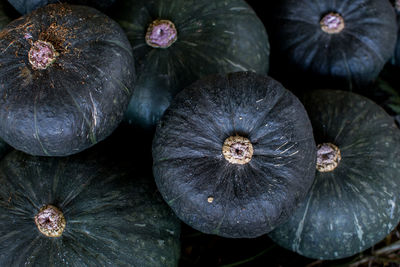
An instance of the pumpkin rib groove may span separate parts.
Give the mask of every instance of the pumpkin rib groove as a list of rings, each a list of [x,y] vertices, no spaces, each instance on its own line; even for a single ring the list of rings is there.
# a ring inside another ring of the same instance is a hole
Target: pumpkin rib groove
[[[249,129],[249,136],[252,136],[254,131],[259,131],[261,127],[265,127],[265,121],[267,121],[267,118],[272,116],[271,112],[272,113],[273,113],[275,108],[278,108],[278,105],[284,105],[283,101],[285,101],[285,97],[288,95],[284,92],[280,92],[280,94],[278,95],[274,95],[274,101],[268,109],[264,110],[263,114],[259,116],[263,119],[259,119],[259,123],[256,125],[251,129]],[[251,140],[251,142],[258,142],[259,139],[264,139],[266,134],[270,134],[270,132],[265,132],[265,135],[263,136],[259,136],[258,139]],[[271,96],[264,95],[263,99],[266,99]]]
[[[296,251],[300,248],[302,239],[303,239],[302,235],[304,228],[304,223],[306,219],[309,214],[308,209],[309,211],[309,206],[313,198],[314,193],[313,195],[315,184],[314,182],[313,184],[309,192],[310,192],[310,194],[307,199],[305,210],[304,214],[296,230],[294,240],[292,245],[292,249]]]
[[[295,38],[290,42],[292,43],[288,42],[283,48],[289,51],[290,51],[297,47],[297,46],[309,44],[314,42],[319,39],[317,38],[320,36],[311,36],[308,34],[298,35],[297,39]]]
[[[83,119],[83,123],[84,121],[88,127],[89,131],[92,129],[92,125],[86,115],[82,110],[79,104],[77,103],[80,103],[76,100],[80,98],[79,97],[75,98],[75,97],[72,91],[71,92],[71,87],[67,86],[66,85],[65,90],[70,97],[74,104],[76,109],[81,115]],[[46,154],[48,155],[47,151]]]
[[[322,47],[322,49],[322,50],[327,48],[325,47],[328,43],[328,48],[331,41],[332,40],[329,40],[324,43],[324,47],[321,46],[323,45],[318,45],[314,48],[316,49],[307,48],[309,49],[305,48],[303,51],[303,54],[301,58],[301,59],[305,66],[309,66],[310,68],[314,68],[314,64],[312,63],[318,62],[316,58]],[[320,39],[321,37],[321,35],[317,36],[317,33],[315,39]],[[306,43],[303,45],[307,46],[308,44]],[[299,47],[302,45],[298,45]]]
[[[24,260],[24,256],[28,254],[33,247],[34,249],[34,251],[41,248],[40,247],[40,246],[35,247],[35,244],[39,241],[41,237],[40,236],[36,236],[30,243],[23,246],[23,248],[17,250],[20,255],[18,258],[15,266],[22,266],[26,264],[26,262],[21,262]],[[35,259],[35,257],[32,258]],[[35,261],[31,262],[34,263],[34,262]]]
[[[284,20],[296,23],[303,23],[308,24],[312,26],[314,26],[314,23],[305,19],[303,19],[296,17],[290,17],[278,16],[277,19],[282,20]]]
[[[365,47],[369,48],[370,51],[374,54],[376,58],[378,58],[381,62],[383,65],[385,62],[385,61],[382,57],[377,51],[377,48],[371,46],[372,40],[367,37],[364,37],[364,39],[369,39],[366,41],[362,39],[358,36],[352,32],[351,31],[347,31],[346,34],[351,36],[360,42],[360,43],[365,45]]]
[[[350,67],[349,64],[345,51],[340,51],[340,54],[341,52],[343,58],[344,66],[346,70],[347,77],[345,77],[347,83],[350,91],[353,89],[353,84],[352,80],[354,76]]]
[[[357,20],[359,19],[359,15],[356,11],[355,13],[356,10],[365,9],[365,8],[364,4],[360,2],[358,3],[351,1],[347,1],[348,2],[342,4],[343,16],[344,18],[345,16],[345,23],[349,20]],[[347,9],[343,8],[347,5],[348,5],[348,7]],[[353,17],[352,16],[352,15],[356,17],[355,18]],[[343,2],[347,2],[345,1],[343,1]],[[351,6],[354,5],[353,7]]]
[[[216,121],[213,119],[208,118],[211,114],[206,114],[209,124],[211,122],[212,125],[209,127],[212,129],[218,129],[218,135],[215,135],[215,141],[219,143],[217,144],[220,145],[220,139],[218,139],[218,136],[222,136],[227,131],[223,128],[225,125],[225,123]],[[218,104],[214,99],[206,93],[206,89],[200,88],[199,93],[202,97],[202,105],[207,105],[203,103],[211,103],[213,107],[210,107],[210,110],[217,110]],[[210,135],[211,138],[213,138],[213,135]],[[220,116],[222,118],[224,114]],[[221,112],[224,113],[226,112]]]

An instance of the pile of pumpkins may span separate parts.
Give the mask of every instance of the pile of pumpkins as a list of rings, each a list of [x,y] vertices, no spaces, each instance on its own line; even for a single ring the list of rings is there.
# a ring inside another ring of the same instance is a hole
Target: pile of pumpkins
[[[0,0],[0,134],[1,142],[0,181],[0,266],[7,266],[177,266],[180,255],[180,221],[203,233],[229,238],[254,238],[266,234],[280,246],[313,259],[340,259],[354,255],[371,247],[391,232],[400,222],[400,131],[393,118],[380,106],[365,96],[386,64],[400,65],[400,46],[397,42],[396,8],[400,3],[387,0],[320,1],[284,0],[269,4],[268,15],[262,21],[245,0],[148,0],[58,1],[34,0],[30,1]],[[146,133],[151,149],[141,135],[135,135],[134,131]]]

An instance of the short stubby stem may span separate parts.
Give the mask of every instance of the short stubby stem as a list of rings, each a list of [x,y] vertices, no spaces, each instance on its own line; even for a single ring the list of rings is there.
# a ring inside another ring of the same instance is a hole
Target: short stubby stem
[[[339,148],[335,145],[331,143],[322,143],[317,146],[317,163],[316,167],[319,172],[329,172],[334,170],[338,165],[341,159],[341,154]]]
[[[29,61],[32,67],[35,69],[43,70],[50,66],[56,59],[57,56],[59,55],[52,44],[48,42],[40,40],[39,40],[35,42],[34,42],[31,47],[28,55]]]
[[[231,136],[226,139],[224,143],[222,148],[222,152],[224,156],[227,161],[233,164],[245,164],[251,161],[253,154],[253,147],[249,139],[246,138],[241,136],[235,135],[237,136]]]
[[[320,22],[321,29],[325,32],[329,34],[335,34],[339,33],[343,30],[345,25],[343,17],[339,14],[338,13],[330,12],[323,17]]]
[[[167,48],[171,46],[177,39],[177,31],[174,24],[171,21],[167,20],[155,20],[149,25],[145,38],[147,44],[152,47],[157,48]]]
[[[35,217],[35,223],[41,233],[49,237],[57,237],[61,236],[64,230],[66,225],[66,221],[62,212],[56,207],[52,205],[46,205],[41,208]]]

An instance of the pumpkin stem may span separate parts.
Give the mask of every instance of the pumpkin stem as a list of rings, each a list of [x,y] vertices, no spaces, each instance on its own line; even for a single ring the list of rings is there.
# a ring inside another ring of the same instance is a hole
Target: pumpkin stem
[[[167,48],[173,44],[177,39],[177,31],[174,24],[171,21],[167,20],[155,20],[149,25],[145,38],[147,44],[152,47],[157,48]]]
[[[57,237],[61,236],[64,230],[66,225],[66,221],[62,212],[56,207],[52,205],[46,205],[41,208],[35,217],[35,223],[41,233],[49,237]]]
[[[235,135],[237,136],[231,136],[227,138],[224,142],[222,149],[222,152],[224,156],[227,161],[233,164],[244,164],[248,163],[252,159],[253,151],[253,147],[249,139],[246,138],[241,136]]]
[[[322,143],[317,146],[317,165],[316,167],[319,172],[329,172],[334,170],[338,165],[341,159],[341,154],[339,148],[335,145],[331,143]]]
[[[33,68],[36,69],[44,70],[45,69],[49,66],[55,61],[57,56],[59,55],[52,44],[48,42],[40,40],[34,42],[31,47],[28,54],[29,61]]]
[[[341,32],[344,28],[344,21],[343,17],[339,14],[334,12],[330,12],[323,17],[320,22],[321,29],[325,32],[329,34],[336,34]]]

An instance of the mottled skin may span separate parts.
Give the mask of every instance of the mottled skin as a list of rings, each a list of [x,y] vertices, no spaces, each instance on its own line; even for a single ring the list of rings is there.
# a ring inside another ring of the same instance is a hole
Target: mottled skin
[[[304,104],[310,117],[317,143],[333,143],[340,149],[341,159],[336,168],[329,172],[322,172],[316,171],[315,181],[306,199],[287,222],[269,234],[272,239],[282,246],[310,258],[327,259],[336,259],[348,257],[364,250],[379,242],[396,227],[400,219],[400,131],[396,126],[392,118],[380,107],[367,98],[344,91],[320,90],[307,94],[304,100]]]
[[[180,253],[179,237],[180,233],[180,223],[158,193],[151,175],[142,169],[142,165],[120,153],[126,146],[125,142],[122,147],[109,142],[111,149],[99,148],[103,143],[76,155],[65,157],[34,157],[15,150],[7,155],[0,163],[0,266],[71,266],[75,267],[90,266],[123,266],[154,267],[177,266]],[[65,228],[60,237],[48,237],[38,231],[34,218],[42,207],[49,204],[57,207],[62,211],[65,218]]]
[[[244,0],[127,0],[117,2],[114,12],[114,17],[124,29],[132,45],[138,74],[138,80],[132,98],[125,116],[126,121],[140,127],[153,129],[174,96],[185,87],[202,77],[210,74],[225,73],[237,71],[253,71],[263,74],[267,74],[269,63],[269,45],[267,33],[262,23]],[[154,48],[146,44],[145,37],[149,25],[156,19],[170,20],[176,27],[178,34],[176,42],[166,49]]]
[[[198,230],[206,233],[235,238],[247,238],[259,236],[268,232],[284,221],[304,198],[314,179],[316,159],[316,148],[309,119],[300,101],[280,84],[271,78],[257,75],[251,72],[239,72],[234,74],[214,76],[200,80],[179,93],[158,124],[153,143],[153,172],[159,189],[164,198],[181,220]],[[252,143],[253,151],[251,160],[244,164],[232,164],[224,157],[222,148],[226,139],[237,135],[247,138]]]
[[[72,6],[64,4],[53,4],[37,10],[10,23],[0,34],[0,137],[15,148],[32,155],[55,156],[63,156],[73,154],[83,150],[104,139],[115,129],[122,119],[133,91],[134,75],[134,62],[130,45],[123,31],[117,23],[93,8],[81,6]],[[57,53],[55,61],[45,69],[38,69],[29,62],[29,51],[38,40],[46,41],[53,45]]]

